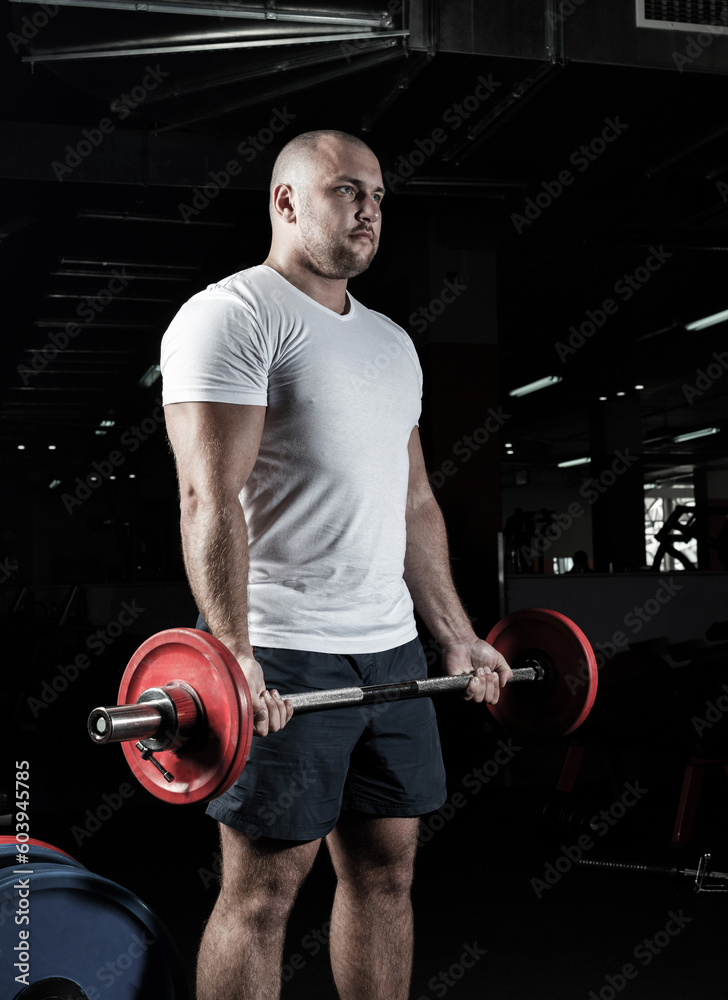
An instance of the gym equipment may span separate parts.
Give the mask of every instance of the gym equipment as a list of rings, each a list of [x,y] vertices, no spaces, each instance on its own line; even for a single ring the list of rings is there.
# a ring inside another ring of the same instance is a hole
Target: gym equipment
[[[193,628],[168,629],[149,638],[133,655],[122,678],[118,705],[93,709],[88,720],[88,734],[95,743],[122,742],[125,758],[140,783],[157,798],[177,804],[203,802],[220,795],[232,785],[246,764],[254,727],[251,699],[245,678],[233,654],[217,638]],[[586,719],[597,693],[597,665],[590,645],[578,627],[561,613],[538,608],[513,612],[495,626],[486,640],[503,654],[513,669],[513,678],[500,693],[499,703],[487,706],[496,722],[508,729],[531,735],[568,735]],[[468,674],[371,686],[282,694],[293,705],[294,713],[376,704],[466,689],[472,676]]]
[[[7,967],[0,985],[0,1000],[78,1000],[105,995],[110,988],[116,1000],[185,1000],[188,995],[186,979],[171,937],[158,917],[129,890],[88,870],[64,852],[41,841],[28,840],[27,863],[18,863],[19,852],[16,837],[6,836],[0,838],[0,951],[7,959]]]
[[[663,875],[674,879],[684,877],[693,879],[693,888],[696,893],[703,892],[728,892],[728,873],[710,870],[711,854],[707,852],[700,857],[697,869],[633,862],[625,862],[602,859],[580,858],[574,863],[578,866],[611,873],[616,871],[634,874]]]

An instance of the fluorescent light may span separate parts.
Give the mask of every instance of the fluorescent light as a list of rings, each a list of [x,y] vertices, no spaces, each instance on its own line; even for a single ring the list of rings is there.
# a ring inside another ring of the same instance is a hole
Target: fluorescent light
[[[607,401],[608,397],[606,396],[600,396],[599,399],[599,401]]]
[[[54,489],[58,487],[63,482],[59,479],[54,479],[50,482],[49,487],[49,489]]]
[[[710,427],[699,430],[679,435],[673,437],[673,441],[676,443],[680,443],[703,437],[712,435],[720,432],[720,428],[714,427]]]
[[[640,384],[638,384],[634,386],[634,389],[640,391],[638,390],[642,390],[645,388],[644,385]]]
[[[619,391],[615,394],[619,397],[622,397],[626,395],[627,394],[623,391]]]
[[[558,463],[557,464],[557,468],[565,468],[587,464],[589,464],[591,461],[590,457],[583,457]]]
[[[701,330],[728,320],[728,310],[724,310],[720,312],[690,323],[685,325],[685,329],[688,331],[694,331]]]
[[[155,381],[160,377],[160,366],[157,364],[152,364],[139,379],[139,386],[148,388],[152,386]]]
[[[561,377],[553,376],[545,377],[509,391],[509,396],[514,397],[520,397],[558,383],[562,381]]]

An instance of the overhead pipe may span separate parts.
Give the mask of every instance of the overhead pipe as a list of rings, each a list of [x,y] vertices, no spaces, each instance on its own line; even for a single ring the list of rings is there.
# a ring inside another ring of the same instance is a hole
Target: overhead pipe
[[[389,40],[408,37],[409,31],[399,31],[382,33],[376,36],[370,32],[345,34],[333,33],[326,35],[285,38],[278,37],[230,42],[206,43],[187,45],[157,46],[133,48],[122,50],[93,50],[42,52],[22,57],[22,61],[32,64],[38,62],[67,62],[80,60],[175,54],[208,51],[219,51],[283,46],[302,44],[316,44],[330,42],[340,43],[346,41],[370,40],[374,37],[385,38]]]
[[[271,90],[219,106],[207,114],[189,118],[154,129],[152,133],[155,137],[163,133],[223,116],[248,107],[277,100],[291,93],[307,89],[335,80],[339,80],[344,76],[377,66],[401,57],[405,54],[405,50],[399,47],[395,48],[393,42],[387,42],[387,51],[370,56],[358,58],[345,67],[340,66],[320,73],[311,75],[304,79],[291,80]]]
[[[270,21],[294,21],[308,23],[391,28],[393,23],[392,15],[387,10],[350,12],[346,11],[282,7],[277,6],[274,0],[266,0],[264,7],[255,7],[236,4],[233,0],[228,0],[223,10],[219,2],[204,3],[200,0],[149,0],[142,2],[135,0],[57,0],[56,6],[125,10],[144,13],[166,13],[222,17],[232,17]],[[37,0],[10,0],[16,3],[31,3],[37,7]]]

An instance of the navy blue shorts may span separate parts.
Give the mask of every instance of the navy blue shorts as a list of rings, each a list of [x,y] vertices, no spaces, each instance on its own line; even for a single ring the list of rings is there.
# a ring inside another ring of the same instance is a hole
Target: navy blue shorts
[[[254,736],[248,762],[234,786],[207,806],[207,814],[255,839],[265,837],[286,840],[308,841],[322,838],[333,829],[342,810],[353,810],[376,817],[416,817],[440,808],[446,798],[445,775],[434,708],[429,697],[375,705],[326,710],[294,716],[282,731],[263,737]],[[255,646],[255,656],[263,668],[268,689],[277,688],[282,694],[339,687],[370,685],[426,677],[426,661],[418,638],[385,652],[345,655]]]

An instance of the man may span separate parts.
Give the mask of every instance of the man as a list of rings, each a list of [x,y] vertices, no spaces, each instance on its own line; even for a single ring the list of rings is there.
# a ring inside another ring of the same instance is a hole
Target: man
[[[223,862],[222,888],[201,944],[198,965],[198,1000],[273,1000],[279,996],[285,926],[293,903],[324,837],[338,878],[331,922],[330,955],[341,1000],[405,1000],[409,993],[412,947],[411,883],[419,817],[445,802],[444,775],[432,704],[428,699],[297,716],[277,692],[377,683],[427,674],[414,623],[412,601],[441,647],[447,674],[475,671],[465,698],[493,703],[511,675],[504,658],[475,634],[451,581],[444,524],[427,479],[418,433],[422,372],[405,331],[349,296],[347,280],[367,269],[378,248],[384,191],[378,159],[362,141],[345,133],[323,131],[301,135],[284,147],[273,168],[270,205],[272,244],[266,263],[233,276],[194,297],[181,310],[165,336],[162,355],[166,422],[178,469],[185,565],[193,594],[210,630],[233,651],[249,684],[257,737],[246,768],[233,789],[210,804],[208,812],[220,821]]]

